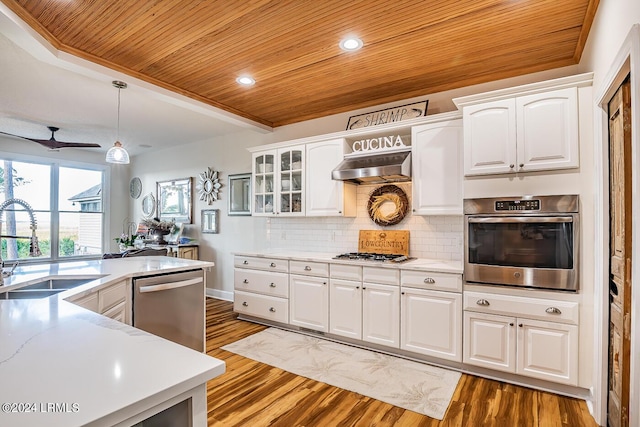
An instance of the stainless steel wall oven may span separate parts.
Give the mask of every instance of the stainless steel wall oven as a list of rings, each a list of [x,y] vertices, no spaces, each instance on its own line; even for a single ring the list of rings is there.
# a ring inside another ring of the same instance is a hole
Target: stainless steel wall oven
[[[579,223],[579,200],[577,194],[563,196],[536,196],[470,199],[464,200],[465,235],[464,278],[467,283],[512,286],[568,291],[577,291],[579,287],[578,273]]]

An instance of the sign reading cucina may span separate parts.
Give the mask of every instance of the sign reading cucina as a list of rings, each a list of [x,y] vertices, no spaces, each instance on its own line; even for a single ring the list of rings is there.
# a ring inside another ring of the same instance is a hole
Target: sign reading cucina
[[[403,148],[407,147],[402,139],[401,135],[391,135],[388,136],[359,140],[352,143],[352,152],[385,151],[383,150]]]

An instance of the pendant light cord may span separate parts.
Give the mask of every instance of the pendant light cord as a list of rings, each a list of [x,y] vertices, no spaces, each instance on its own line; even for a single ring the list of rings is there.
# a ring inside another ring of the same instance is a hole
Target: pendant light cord
[[[120,99],[121,89],[122,88],[118,87],[118,93],[117,112],[117,130],[116,141],[119,141],[119,137],[120,121]]]

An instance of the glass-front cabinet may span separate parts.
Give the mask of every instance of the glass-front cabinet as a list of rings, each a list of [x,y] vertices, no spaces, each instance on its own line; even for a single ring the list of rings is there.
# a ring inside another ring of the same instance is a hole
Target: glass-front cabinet
[[[272,150],[253,153],[253,187],[254,199],[253,214],[257,216],[283,215],[290,216],[303,216],[305,211],[304,198],[304,160],[305,146],[297,146]]]

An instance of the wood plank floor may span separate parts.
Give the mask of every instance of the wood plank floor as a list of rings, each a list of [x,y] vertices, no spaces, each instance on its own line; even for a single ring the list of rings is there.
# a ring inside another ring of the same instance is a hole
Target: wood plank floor
[[[226,362],[226,373],[208,383],[208,426],[281,426],[286,427],[301,426],[318,427],[345,426],[374,426],[475,427],[482,426],[505,427],[583,427],[597,426],[583,401],[463,374],[444,419],[440,421],[357,394],[287,372],[220,349],[220,347],[261,331],[267,327],[236,319],[230,302],[207,298],[207,353]]]

